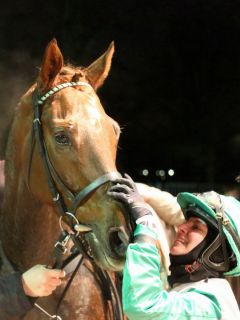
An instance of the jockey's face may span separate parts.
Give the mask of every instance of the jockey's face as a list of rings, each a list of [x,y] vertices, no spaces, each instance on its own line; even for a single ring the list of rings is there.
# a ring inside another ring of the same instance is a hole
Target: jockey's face
[[[188,253],[198,245],[204,239],[207,234],[208,230],[207,224],[202,220],[196,217],[190,217],[189,219],[178,227],[178,229],[175,240],[171,249],[170,252],[173,255],[183,255]]]

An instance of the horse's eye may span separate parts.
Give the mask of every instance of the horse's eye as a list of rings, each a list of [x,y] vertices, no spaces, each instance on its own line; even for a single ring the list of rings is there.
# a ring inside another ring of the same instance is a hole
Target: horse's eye
[[[55,134],[55,139],[58,144],[63,145],[69,145],[70,143],[69,137],[64,133],[62,132]]]

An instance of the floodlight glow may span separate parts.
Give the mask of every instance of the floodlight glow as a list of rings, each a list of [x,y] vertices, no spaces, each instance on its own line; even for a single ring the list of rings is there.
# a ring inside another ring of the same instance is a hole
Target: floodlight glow
[[[143,169],[142,171],[142,175],[147,176],[148,176],[149,172],[148,169]]]
[[[173,169],[169,169],[168,171],[168,175],[171,176],[173,176],[175,173]]]
[[[163,177],[165,176],[165,171],[164,170],[160,170],[159,173],[160,176]]]

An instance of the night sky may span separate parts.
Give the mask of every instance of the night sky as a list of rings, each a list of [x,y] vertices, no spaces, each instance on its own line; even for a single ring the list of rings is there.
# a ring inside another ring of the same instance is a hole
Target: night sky
[[[78,65],[87,66],[104,52],[113,39],[116,47],[110,74],[99,93],[103,104],[108,114],[119,122],[122,129],[117,160],[119,171],[128,173],[136,180],[159,186],[174,192],[194,188],[226,188],[239,186],[233,180],[239,174],[240,142],[240,1],[191,1],[150,0],[94,1],[25,1],[2,3],[0,15],[0,92],[1,124],[0,139],[4,140],[12,111],[20,97],[36,78],[44,50],[49,41],[55,36],[66,61]],[[163,178],[156,175],[156,170],[164,170],[166,174]],[[148,169],[149,176],[142,175],[142,169]],[[173,169],[175,174],[171,177],[167,173],[169,169]]]

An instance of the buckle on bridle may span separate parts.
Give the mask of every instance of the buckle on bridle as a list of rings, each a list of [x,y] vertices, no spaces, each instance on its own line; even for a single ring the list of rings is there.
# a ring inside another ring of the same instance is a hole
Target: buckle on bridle
[[[60,251],[61,254],[65,254],[67,251],[67,247],[66,247],[69,240],[71,236],[68,232],[64,230],[61,235],[59,239],[55,244],[54,246],[57,251]]]

